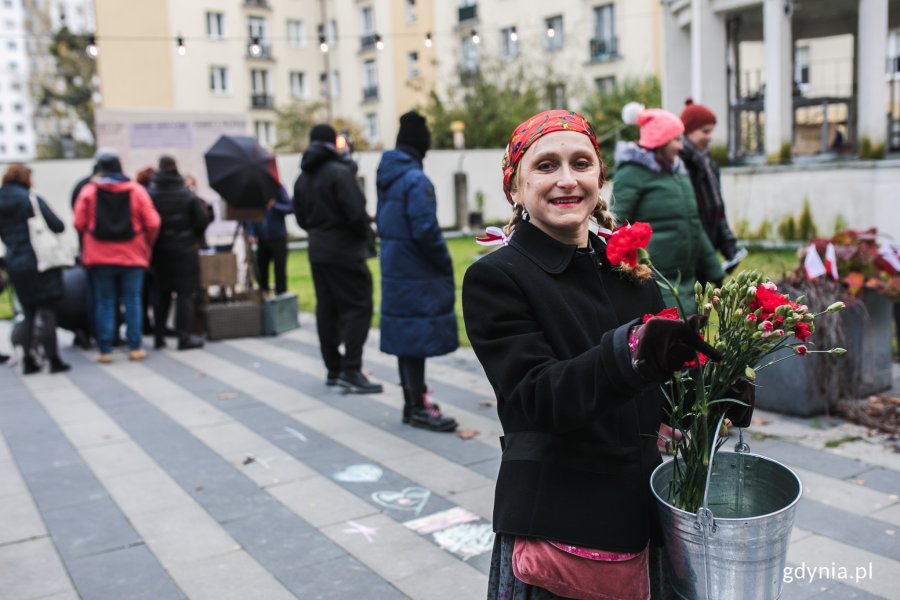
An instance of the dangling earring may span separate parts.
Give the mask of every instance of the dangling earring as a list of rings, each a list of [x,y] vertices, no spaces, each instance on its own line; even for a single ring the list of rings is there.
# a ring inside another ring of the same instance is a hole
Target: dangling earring
[[[522,211],[522,220],[525,221],[530,221],[530,216],[523,204],[521,209]]]

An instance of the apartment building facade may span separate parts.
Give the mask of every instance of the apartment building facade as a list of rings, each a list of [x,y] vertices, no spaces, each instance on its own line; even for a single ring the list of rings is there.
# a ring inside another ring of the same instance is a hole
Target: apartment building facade
[[[93,6],[90,0],[0,0],[0,95],[0,162],[32,161],[38,154],[38,146],[60,136],[90,142],[90,132],[67,107],[61,106],[52,113],[40,104],[40,85],[60,84],[55,76],[56,62],[49,52],[49,45],[55,32],[65,26],[72,32],[81,33],[93,30]]]
[[[247,115],[248,132],[270,147],[276,140],[277,109],[286,109],[294,102],[323,104],[323,117],[356,122],[373,147],[392,147],[400,114],[412,108],[425,106],[432,90],[445,98],[474,70],[521,68],[526,77],[552,72],[557,83],[549,99],[553,105],[577,107],[594,89],[612,86],[621,77],[660,74],[661,10],[657,0],[562,0],[551,5],[534,0],[464,0],[445,2],[426,0],[183,0],[176,5],[160,0],[126,3],[115,0],[95,0],[102,102],[104,110],[166,110]]]

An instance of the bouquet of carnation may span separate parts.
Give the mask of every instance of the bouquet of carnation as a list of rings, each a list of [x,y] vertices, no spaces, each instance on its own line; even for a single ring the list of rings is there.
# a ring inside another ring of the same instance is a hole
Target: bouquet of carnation
[[[837,301],[820,314],[811,313],[801,297],[793,299],[779,292],[776,285],[755,271],[742,271],[720,287],[709,284],[695,286],[695,297],[701,318],[700,336],[723,355],[720,361],[714,362],[699,353],[665,384],[670,422],[676,433],[673,440],[675,464],[669,502],[683,510],[694,513],[701,506],[711,456],[725,440],[719,439],[714,449],[712,443],[726,415],[750,409],[749,404],[737,398],[745,390],[754,385],[757,372],[778,361],[815,352],[825,352],[837,355],[846,353],[844,349],[814,350],[810,338],[815,330],[815,317],[826,312],[836,312],[845,306]],[[654,268],[646,249],[653,231],[647,223],[635,223],[617,228],[607,236],[607,257],[619,269],[640,280],[655,275],[659,285],[670,289],[681,308],[678,289]],[[644,322],[654,317],[680,319],[684,309],[668,308],[657,315],[645,315]],[[785,347],[793,348],[793,353],[779,359],[767,361],[768,356]]]

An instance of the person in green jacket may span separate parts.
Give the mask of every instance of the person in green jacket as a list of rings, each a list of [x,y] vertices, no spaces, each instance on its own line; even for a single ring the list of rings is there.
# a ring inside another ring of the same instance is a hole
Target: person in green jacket
[[[631,142],[619,145],[615,153],[616,165],[613,193],[612,210],[619,222],[648,222],[654,231],[648,249],[655,267],[672,283],[677,285],[679,297],[687,316],[698,311],[694,298],[695,282],[721,282],[725,275],[700,219],[692,185],[679,156],[683,146],[682,137],[684,126],[679,117],[662,109],[648,109],[639,111],[636,121],[640,128],[640,137],[637,143]],[[668,289],[662,289],[667,306],[678,306],[675,297]]]

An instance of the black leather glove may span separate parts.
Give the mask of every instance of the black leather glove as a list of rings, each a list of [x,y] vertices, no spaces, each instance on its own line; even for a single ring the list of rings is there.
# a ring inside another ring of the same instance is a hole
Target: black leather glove
[[[701,352],[713,361],[721,360],[722,354],[703,340],[697,332],[706,323],[706,317],[694,314],[686,321],[654,317],[636,328],[632,335],[632,365],[636,372],[647,381],[663,382],[669,379],[673,372],[681,368],[685,362],[695,359],[695,352]]]
[[[726,410],[725,415],[731,421],[733,426],[741,428],[748,427],[751,423],[752,416],[755,405],[755,386],[749,382],[746,381],[734,386],[727,397],[737,399],[749,406],[734,404],[730,405]]]

